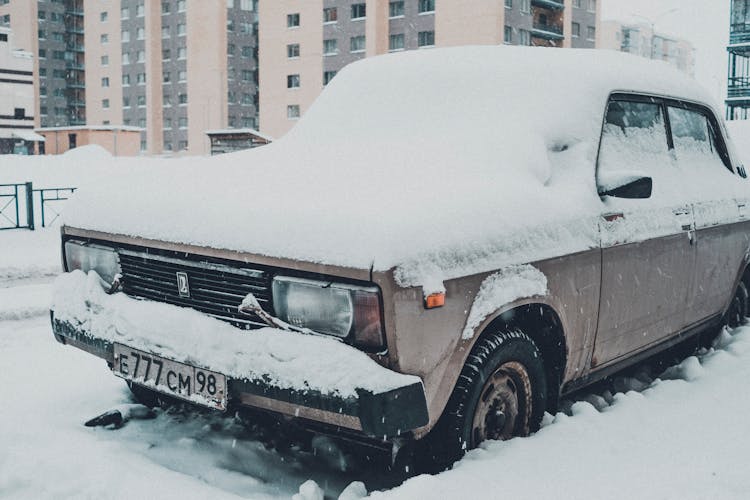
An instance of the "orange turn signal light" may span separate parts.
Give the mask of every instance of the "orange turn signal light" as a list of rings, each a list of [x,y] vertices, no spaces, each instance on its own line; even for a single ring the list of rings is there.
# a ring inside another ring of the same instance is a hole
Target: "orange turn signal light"
[[[425,299],[425,308],[428,309],[440,307],[444,306],[445,302],[445,292],[435,293],[428,295]]]

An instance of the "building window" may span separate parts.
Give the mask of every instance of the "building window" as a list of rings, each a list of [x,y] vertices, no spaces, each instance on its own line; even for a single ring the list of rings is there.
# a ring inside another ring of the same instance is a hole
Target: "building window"
[[[183,82],[186,81],[187,76],[187,72],[184,70],[180,70],[182,71],[178,71],[178,80],[179,82]]]
[[[145,72],[143,73],[138,73],[136,76],[136,80],[137,84],[145,84],[146,82],[146,74]]]
[[[337,7],[331,7],[329,8],[323,8],[323,23],[333,23],[337,22]]]
[[[125,43],[130,41],[130,31],[128,30],[124,30],[122,31],[121,32],[121,42]]]
[[[512,8],[513,3],[512,0],[505,0],[504,2],[505,8],[509,9],[513,9]]]
[[[435,0],[419,0],[418,8],[418,12],[422,14],[427,13],[433,13],[435,10]]]
[[[162,105],[165,107],[171,107],[171,99],[169,94],[163,94],[162,99]]]
[[[100,37],[100,43],[104,44],[108,43],[108,34],[101,34]]]
[[[323,84],[326,85],[334,78],[337,73],[337,71],[324,71],[323,76]]]
[[[242,117],[242,119],[243,127],[255,129],[256,126],[255,119],[251,117]]]
[[[430,47],[435,45],[435,31],[423,31],[418,33],[418,47]]]
[[[164,143],[164,147],[165,151],[173,151],[173,146],[172,142],[168,141],[165,141]]]
[[[122,82],[123,86],[129,86],[130,84],[130,75],[128,74],[123,74],[122,77]]]
[[[242,57],[249,58],[253,57],[253,47],[251,46],[243,46],[242,49]]]
[[[109,55],[104,55],[100,57],[101,61],[101,65],[104,66],[108,66],[109,61],[108,56]]]
[[[187,53],[187,51],[185,47],[181,47],[179,48],[178,49],[178,59],[186,59]]]
[[[530,14],[531,12],[531,0],[521,0],[521,7],[520,9],[522,13],[526,14]]]
[[[145,62],[145,50],[138,50],[136,54],[137,54],[137,62],[140,63],[141,63]]]
[[[592,12],[596,12],[596,0],[588,0],[588,11]]]
[[[504,43],[508,44],[512,44],[513,40],[512,39],[512,35],[513,31],[511,26],[505,25],[504,28]]]
[[[240,10],[247,11],[253,11],[254,9],[253,0],[240,0]]]
[[[58,60],[64,60],[65,58],[65,51],[60,51],[57,50],[53,51],[53,59]]]
[[[241,103],[244,105],[252,105],[253,103],[253,95],[249,93],[243,93]]]
[[[137,28],[137,39],[140,40],[144,40],[145,38],[145,28],[141,27]]]
[[[592,41],[596,40],[596,28],[593,26],[588,26],[587,29],[587,40]]]
[[[46,116],[48,113],[48,107],[46,106],[40,106],[40,113],[41,115]]]
[[[138,95],[137,98],[137,105],[140,107],[144,107],[146,104],[146,99],[145,95]]]
[[[147,141],[143,140],[140,143],[140,150],[144,152],[147,150]]]
[[[333,55],[338,54],[338,48],[337,39],[327,39],[323,41],[323,55]]]
[[[105,109],[109,109],[110,105],[110,100],[108,99],[103,99],[102,102],[102,108]]]
[[[104,11],[100,13],[100,21],[103,22],[107,21],[108,17],[108,12]]]
[[[186,1],[184,0],[178,0],[177,4],[177,8],[178,12],[185,12],[186,8]]]
[[[127,52],[123,52],[122,55],[122,63],[123,65],[127,65],[130,64],[130,60],[129,53]]]
[[[230,44],[227,45],[227,54],[230,56],[234,56],[236,51],[236,47],[235,45],[230,43]]]
[[[393,34],[389,36],[389,50],[394,51],[403,50],[405,47],[405,36],[402,32],[402,34]]]
[[[366,4],[364,3],[351,4],[351,19],[353,20],[364,19],[366,16]]]
[[[136,6],[136,17],[143,17],[145,14],[145,8],[144,4],[141,3]]]
[[[252,23],[245,22],[241,22],[240,25],[240,33],[243,34],[251,34],[254,32],[253,25]]]
[[[171,9],[170,3],[165,1],[163,1],[161,5],[161,10],[162,14],[169,14]]]
[[[580,23],[574,22],[572,24],[572,37],[576,38],[580,37]]]
[[[53,32],[52,35],[52,39],[55,41],[60,42],[64,42],[64,34],[61,32]]]
[[[287,88],[299,88],[300,86],[300,75],[298,74],[287,75]]]
[[[181,23],[177,25],[177,35],[180,36],[185,36],[186,32],[186,24],[182,23]]]
[[[165,71],[164,73],[163,71],[163,83],[169,83],[171,80],[171,74],[169,71]]]
[[[294,13],[292,14],[288,14],[287,17],[287,26],[288,28],[292,28],[299,27],[300,25],[300,14],[298,13]]]
[[[129,19],[130,13],[130,9],[127,7],[123,7],[121,10],[121,20],[125,20]]]
[[[178,146],[179,150],[187,150],[188,148],[188,141],[186,140],[181,140],[178,142]]]
[[[519,29],[518,34],[519,32],[519,45],[527,46],[531,46],[531,41],[530,32],[527,30]]]
[[[123,96],[123,107],[126,108],[130,108],[130,100],[129,96]]]
[[[186,93],[182,93],[178,95],[178,103],[181,105],[187,104],[188,102],[188,97]]]
[[[227,100],[228,104],[234,104],[236,101],[236,92],[232,91],[228,91],[227,96]]]
[[[179,117],[178,120],[178,127],[182,129],[186,129],[188,126],[188,121],[187,117]]]
[[[170,60],[171,58],[171,50],[167,48],[162,50],[162,60]]]
[[[47,75],[47,69],[45,68],[39,68],[39,76],[42,77],[46,77]]]
[[[42,29],[39,29],[38,32],[38,38],[41,39],[46,39],[46,30]],[[5,40],[3,41],[7,41],[7,34],[2,34],[5,35]]]
[[[404,1],[389,1],[389,18],[404,17]]]
[[[366,42],[364,34],[359,36],[351,37],[350,40],[350,52],[354,53],[365,52]]]
[[[161,30],[161,35],[162,39],[166,39],[170,38],[170,30],[168,26],[163,26]]]
[[[42,49],[40,48],[38,52],[38,55],[40,59],[42,59],[46,58],[46,49]]]
[[[101,86],[104,87],[109,87],[110,85],[109,78],[107,77],[102,77],[101,80]]]
[[[298,105],[288,105],[287,108],[287,118],[290,119],[298,119],[300,116],[300,106]]]
[[[40,96],[45,97],[47,96],[47,87],[45,86],[40,86],[39,88]]]
[[[298,58],[300,55],[300,45],[298,44],[290,44],[288,45],[287,46],[287,57],[291,59],[292,58]],[[243,47],[243,56],[244,54],[244,50],[245,48],[249,49],[251,47]]]
[[[46,18],[46,12],[41,10],[39,10],[38,13],[38,19],[41,20],[45,20]]]
[[[172,119],[167,117],[167,118],[164,119],[163,125],[163,129],[171,129],[172,127]]]

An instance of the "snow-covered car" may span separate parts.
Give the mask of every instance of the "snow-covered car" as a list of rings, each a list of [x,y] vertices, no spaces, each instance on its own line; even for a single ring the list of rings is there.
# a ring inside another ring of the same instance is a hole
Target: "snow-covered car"
[[[663,64],[609,52],[502,47],[463,47],[391,54],[351,64],[336,77],[290,133],[273,144],[252,151],[194,160],[189,168],[156,170],[149,179],[136,179],[125,172],[109,185],[81,190],[65,211],[62,232],[65,272],[55,284],[51,321],[57,340],[97,355],[146,402],[162,394],[222,410],[246,407],[268,412],[311,429],[386,447],[423,443],[436,458],[451,459],[489,439],[506,439],[536,431],[545,411],[554,411],[561,397],[686,339],[712,335],[723,323],[735,324],[747,312],[750,244],[747,184],[719,113],[697,83]]]

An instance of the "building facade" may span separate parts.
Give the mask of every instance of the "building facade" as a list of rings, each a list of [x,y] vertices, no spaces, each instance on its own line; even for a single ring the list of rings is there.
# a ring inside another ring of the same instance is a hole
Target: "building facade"
[[[726,102],[726,118],[730,120],[740,119],[744,120],[749,118],[750,100],[750,0],[732,0],[730,23],[730,33],[728,51],[729,60],[728,65],[728,92]]]
[[[34,132],[35,109],[33,83],[34,79],[33,66],[33,53],[15,49],[15,36],[11,29],[4,27],[0,27],[0,154],[10,154],[14,153],[29,154],[34,152],[36,143],[40,138]]]
[[[599,15],[596,0],[508,0],[489,2],[482,0],[449,1],[431,0],[286,0],[264,1],[259,2],[260,31],[259,35],[260,111],[260,131],[273,137],[282,136],[309,107],[325,86],[345,65],[363,58],[391,52],[470,44],[504,44],[555,47],[595,48]]]
[[[653,25],[645,23],[623,23],[612,20],[606,20],[601,23],[599,48],[620,51],[651,59],[668,62],[687,74],[693,76],[695,71],[695,49],[690,41],[666,35],[655,31]]]

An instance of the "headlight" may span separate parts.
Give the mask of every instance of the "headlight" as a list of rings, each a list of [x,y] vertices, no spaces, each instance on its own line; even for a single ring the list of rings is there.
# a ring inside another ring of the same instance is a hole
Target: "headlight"
[[[272,287],[274,306],[277,317],[292,325],[343,338],[352,336],[353,342],[359,346],[370,349],[384,348],[384,340],[381,323],[380,291],[374,287],[360,287],[346,284],[325,282],[283,276],[274,278]]]
[[[96,271],[99,275],[106,283],[111,284],[114,280],[115,276],[121,272],[120,269],[118,256],[114,249],[95,244],[91,244],[80,241],[73,240],[65,241],[64,248],[66,271],[81,270],[87,273],[92,270]]]

